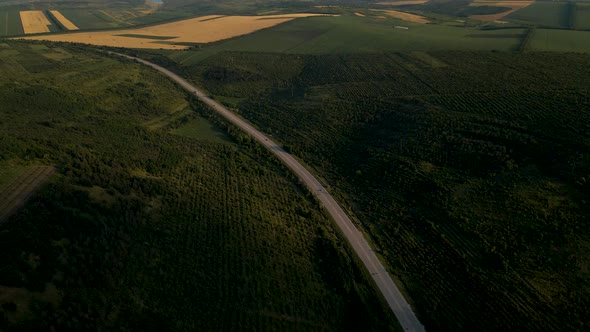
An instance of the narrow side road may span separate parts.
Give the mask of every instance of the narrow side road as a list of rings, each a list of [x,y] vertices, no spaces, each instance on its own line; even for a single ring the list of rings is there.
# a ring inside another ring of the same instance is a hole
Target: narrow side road
[[[179,84],[232,123],[253,137],[272,152],[287,166],[291,169],[318,199],[332,217],[341,231],[365,266],[402,327],[406,331],[425,331],[424,327],[418,320],[411,308],[362,234],[334,199],[314,176],[301,164],[281,147],[251,125],[221,105],[210,98],[201,91],[176,74],[160,66],[138,58],[116,53],[111,53],[137,61],[160,71]]]

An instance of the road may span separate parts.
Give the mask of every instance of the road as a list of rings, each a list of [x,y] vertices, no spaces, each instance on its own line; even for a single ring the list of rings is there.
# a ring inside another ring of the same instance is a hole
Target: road
[[[316,178],[300,163],[280,146],[254,127],[212,99],[178,75],[160,66],[144,60],[122,54],[114,53],[121,56],[138,61],[163,73],[176,82],[235,125],[250,135],[267,148],[275,155],[290,169],[296,174],[299,178],[318,199],[334,220],[341,231],[365,266],[402,327],[406,331],[425,331],[424,327],[418,320],[409,304],[405,299],[376,255],[362,234],[355,226],[351,220],[335,200]]]

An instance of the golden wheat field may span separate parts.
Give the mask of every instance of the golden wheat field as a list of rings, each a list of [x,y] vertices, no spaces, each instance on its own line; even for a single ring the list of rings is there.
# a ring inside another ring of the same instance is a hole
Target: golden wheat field
[[[217,41],[251,33],[258,30],[274,26],[294,19],[315,16],[328,16],[324,14],[299,13],[301,14],[268,15],[264,16],[228,16],[212,15],[152,26],[134,29],[127,29],[93,32],[85,32],[28,37],[23,39],[58,41],[83,43],[95,45],[133,48],[166,49],[187,49],[187,45],[176,45],[176,43],[205,43]]]
[[[20,11],[20,16],[24,33],[27,34],[50,32],[49,27],[51,23],[42,11]]]
[[[391,17],[406,21],[417,23],[425,24],[430,22],[429,20],[422,16],[405,12],[398,11],[392,10],[381,10],[371,9],[371,10],[382,13],[386,14]]]
[[[73,23],[59,12],[60,11],[54,10],[50,10],[51,14],[68,30],[78,30],[79,28]]]

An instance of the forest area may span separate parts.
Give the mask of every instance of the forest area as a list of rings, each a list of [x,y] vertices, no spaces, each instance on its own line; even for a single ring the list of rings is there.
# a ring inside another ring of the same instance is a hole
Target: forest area
[[[283,144],[285,148],[307,162],[353,212],[391,268],[392,274],[400,278],[428,330],[569,330],[588,329],[589,257],[587,218],[590,213],[590,81],[588,73],[590,57],[582,54],[471,52],[446,52],[305,55],[244,52],[223,52],[194,64],[181,65],[155,52],[140,55],[164,65],[186,77]]]
[[[159,74],[132,61],[111,57],[81,46],[10,41],[0,45],[0,116],[0,167],[17,169],[39,165],[54,166],[56,172],[25,206],[0,225],[0,331],[117,329],[137,331],[188,330],[217,331],[253,330],[324,331],[356,327],[372,331],[398,330],[397,322],[378,297],[353,255],[316,202],[268,152],[241,138],[236,130],[214,119],[201,104]],[[0,183],[19,172],[2,172]]]

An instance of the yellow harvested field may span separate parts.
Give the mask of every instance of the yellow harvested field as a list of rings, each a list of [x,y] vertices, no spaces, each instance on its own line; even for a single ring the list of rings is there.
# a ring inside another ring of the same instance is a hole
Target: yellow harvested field
[[[65,28],[68,30],[78,30],[79,28],[64,16],[58,11],[56,10],[51,10],[50,12],[63,26]]]
[[[431,22],[429,20],[422,16],[404,12],[392,10],[382,10],[370,9],[377,12],[379,12],[384,13],[391,17],[399,19],[406,21],[417,23],[422,23],[422,24]]]
[[[526,0],[528,1],[480,1],[472,2],[469,6],[484,6],[501,7],[512,8],[509,10],[501,13],[485,15],[471,15],[470,18],[483,21],[487,21],[494,22],[499,20],[509,15],[522,8],[525,8],[533,3],[533,1]]]
[[[49,27],[51,23],[42,11],[20,11],[20,16],[24,33],[27,34],[50,32]]]
[[[187,49],[187,45],[174,45],[174,43],[208,43],[251,33],[258,30],[274,26],[298,18],[318,16],[333,16],[324,14],[300,13],[302,14],[293,14],[258,16],[226,16],[212,15],[141,28],[91,32],[83,32],[42,36],[26,37],[24,39],[85,43],[95,45],[134,48],[159,49]],[[173,37],[168,39],[164,37]]]
[[[361,13],[355,12],[354,15],[361,17],[365,17],[365,15]]]
[[[407,5],[415,5],[424,4],[430,1],[426,0],[401,0],[399,1],[394,1],[378,2],[375,4],[382,5],[398,6]]]

